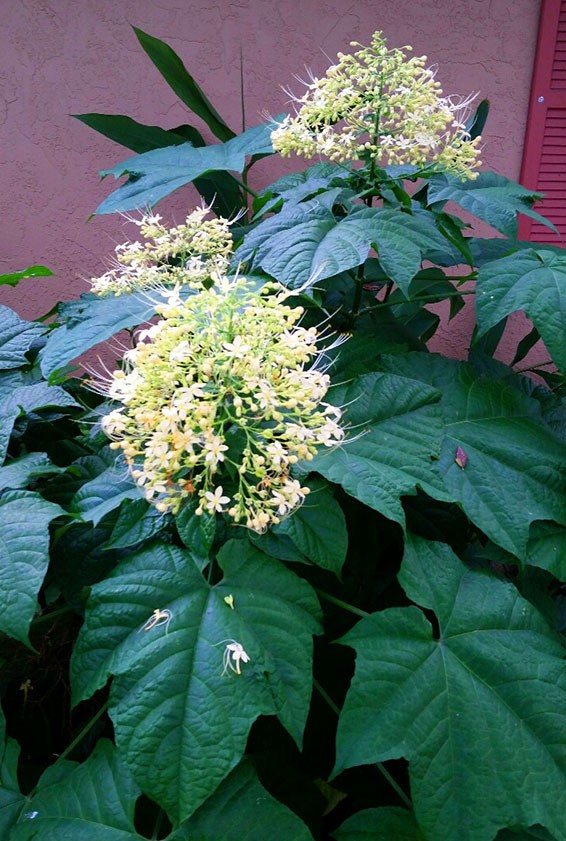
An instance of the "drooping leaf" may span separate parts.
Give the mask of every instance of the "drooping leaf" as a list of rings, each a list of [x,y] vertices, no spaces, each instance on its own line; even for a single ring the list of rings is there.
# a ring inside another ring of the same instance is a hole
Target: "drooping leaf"
[[[199,517],[195,513],[199,504],[195,501],[191,501],[183,506],[175,518],[175,523],[182,541],[191,552],[194,558],[205,564],[208,560],[209,553],[213,543],[216,529],[216,515],[204,511]]]
[[[549,227],[557,233],[555,226],[541,215],[531,209],[536,199],[541,199],[540,195],[498,174],[492,172],[484,171],[479,173],[476,179],[462,182],[458,177],[443,174],[432,176],[429,186],[428,195],[430,204],[452,201],[478,218],[486,222],[509,238],[516,239],[518,227],[517,214],[522,213]]]
[[[144,50],[165,80],[185,105],[205,122],[216,137],[223,142],[235,137],[235,133],[228,126],[210,102],[193,78],[186,69],[183,63],[171,47],[159,39],[146,33],[139,28],[133,27],[136,37]]]
[[[566,675],[563,668],[564,646],[534,607],[520,596],[512,584],[465,567],[447,546],[412,537],[408,542],[399,580],[410,599],[435,613],[439,626],[438,639],[424,615],[414,607],[385,610],[362,620],[341,640],[357,650],[356,671],[340,717],[337,741],[337,769],[405,756],[409,761],[412,796],[417,820],[426,838],[435,841],[491,841],[499,828],[537,824],[544,826],[560,841],[566,840],[566,737],[560,713],[566,702]]]
[[[406,291],[411,280],[418,272],[424,259],[432,257],[433,253],[447,249],[448,243],[429,221],[401,211],[366,207],[353,210],[346,218],[339,220],[315,198],[290,208],[264,221],[250,232],[236,252],[235,258],[240,261],[251,261],[253,266],[260,266],[278,280],[291,288],[300,288],[309,281],[320,280],[357,267],[365,262],[372,247],[377,250],[381,264],[391,279]]]
[[[37,792],[31,799],[9,837],[9,841],[92,841],[141,841],[134,825],[135,804],[140,792],[112,744],[106,740],[100,740],[90,757],[82,765],[67,762],[65,766],[66,774],[53,774],[54,769],[49,769],[39,781]]]
[[[72,658],[72,678],[75,702],[89,696],[113,674],[111,714],[120,751],[142,789],[163,806],[176,821],[186,819],[214,790],[242,756],[251,724],[260,714],[275,714],[299,743],[308,711],[311,688],[312,634],[318,632],[319,603],[308,585],[287,569],[243,541],[232,541],[223,548],[218,559],[226,577],[213,588],[204,579],[188,553],[169,545],[157,544],[128,558],[104,581],[93,587],[85,621]],[[227,668],[228,644],[239,643],[250,660],[239,662],[240,675]],[[151,626],[155,611],[167,611],[161,624]]]
[[[43,375],[47,377],[98,344],[105,341],[123,329],[134,327],[150,320],[155,314],[155,307],[147,296],[132,293],[119,296],[100,297],[91,294],[83,295],[79,300],[66,303],[61,307],[60,316],[63,323],[49,334],[46,345],[40,352],[40,364]],[[153,292],[152,297],[159,301],[159,293]]]
[[[287,536],[303,554],[311,562],[338,575],[346,558],[348,539],[345,518],[343,512],[326,483],[309,480],[310,493],[301,507],[271,530],[274,535]]]
[[[269,837],[290,841],[313,841],[311,834],[303,822],[285,806],[273,798],[262,786],[250,761],[245,760],[235,768],[212,796],[175,832],[169,837],[168,841],[266,841]]]
[[[476,311],[480,336],[511,313],[520,310],[526,313],[539,332],[555,362],[562,370],[566,370],[566,344],[563,339],[566,332],[566,257],[547,250],[533,248],[510,255],[486,264],[479,270],[476,294]]]
[[[100,204],[95,213],[100,214],[152,207],[170,193],[211,171],[233,171],[241,173],[245,166],[247,156],[258,154],[269,154],[273,152],[270,138],[274,123],[257,125],[224,143],[198,148],[189,143],[154,150],[126,160],[101,173],[103,177],[111,174],[118,178],[128,174],[128,181],[116,190]]]
[[[39,324],[22,320],[14,311],[7,307],[0,305],[0,369],[13,369],[28,363],[26,356],[33,342],[44,332],[44,328]]]
[[[439,404],[440,392],[435,388],[405,377],[379,373],[371,373],[355,378],[350,384],[331,389],[328,396],[329,402],[334,405],[347,407],[345,415],[346,422],[351,428],[351,440],[346,439],[343,445],[318,454],[309,466],[326,478],[341,485],[348,493],[403,526],[405,520],[400,498],[405,495],[414,495],[418,486],[435,499],[451,501],[434,467],[433,461],[438,458],[442,431],[442,418]]]
[[[413,814],[407,810],[395,807],[381,807],[383,808],[367,809],[356,813],[349,818],[336,830],[332,834],[336,841],[425,841],[425,837],[421,832]]]
[[[22,279],[30,277],[43,277],[52,276],[53,272],[45,266],[35,265],[22,270],[12,273],[0,275],[0,285],[9,285],[15,287]]]
[[[37,608],[37,594],[42,584],[49,561],[49,523],[55,518],[65,513],[60,507],[43,499],[39,494],[25,491],[9,491],[0,496],[0,589],[2,596],[0,603],[0,631],[24,643],[29,644],[28,630]]]

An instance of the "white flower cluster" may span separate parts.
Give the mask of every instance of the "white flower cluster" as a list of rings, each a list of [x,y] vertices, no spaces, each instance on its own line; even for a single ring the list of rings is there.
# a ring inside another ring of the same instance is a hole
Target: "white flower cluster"
[[[213,282],[217,275],[226,272],[231,255],[232,243],[229,220],[218,218],[207,219],[208,207],[194,209],[187,217],[184,224],[169,229],[163,224],[159,215],[144,215],[141,220],[130,220],[139,226],[144,241],[128,242],[118,245],[115,250],[115,265],[102,276],[91,280],[92,292],[102,296],[110,294],[118,295],[154,287],[170,287],[187,284],[199,289],[203,284]]]
[[[134,479],[159,510],[177,512],[186,499],[198,498],[197,512],[226,512],[233,520],[259,532],[280,521],[302,503],[309,489],[292,476],[291,469],[299,460],[311,460],[318,448],[336,446],[344,438],[340,410],[322,401],[329,387],[329,376],[321,369],[318,329],[298,325],[304,309],[285,303],[291,294],[277,285],[267,285],[258,293],[245,278],[217,273],[215,285],[182,298],[179,286],[167,293],[165,302],[157,310],[161,320],[138,333],[136,346],[125,354],[123,369],[113,372],[108,394],[123,405],[103,418],[103,429],[113,440],[111,447],[122,450]]]
[[[352,54],[338,53],[338,62],[330,67],[323,78],[311,78],[302,97],[292,97],[296,105],[296,116],[287,117],[271,134],[273,148],[284,156],[294,152],[308,158],[322,155],[337,161],[355,160],[364,157],[381,166],[389,164],[411,164],[419,167],[454,173],[464,178],[476,178],[479,161],[479,137],[472,140],[466,132],[465,121],[473,96],[465,99],[444,96],[433,69],[426,67],[426,57],[408,57],[409,47],[391,50],[380,32],[375,32],[370,48],[362,48]]]

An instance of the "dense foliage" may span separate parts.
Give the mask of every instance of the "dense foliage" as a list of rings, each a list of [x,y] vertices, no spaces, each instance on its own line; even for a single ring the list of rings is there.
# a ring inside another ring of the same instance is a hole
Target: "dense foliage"
[[[294,114],[235,135],[167,45],[136,29],[140,44],[185,104],[221,142],[207,145],[192,125],[164,131],[121,116],[82,115],[81,120],[138,153],[110,171],[128,178],[97,211],[144,209],[191,181],[217,214],[195,211],[173,233],[153,214],[139,222],[145,242],[118,247],[116,264],[80,300],[61,304],[53,323],[25,322],[7,307],[0,307],[0,506],[2,667],[0,686],[4,715],[0,737],[0,835],[8,841],[131,841],[145,837],[173,841],[355,841],[566,841],[566,677],[564,659],[566,552],[566,343],[566,258],[560,249],[517,241],[517,213],[533,214],[534,194],[506,178],[475,168],[486,103],[465,124],[462,103],[444,96],[425,66],[375,36],[371,47],[341,58],[322,81],[311,78]],[[468,297],[474,300],[476,325],[467,361],[451,360],[426,349],[441,320],[427,305],[443,302],[452,318]],[[332,156],[255,193],[246,177],[256,159],[273,153],[272,136],[279,149]],[[132,341],[107,383],[81,380],[69,366],[78,356],[122,330]],[[493,359],[508,317],[521,309],[533,323],[510,367]],[[523,359],[541,338],[550,357],[533,378]],[[460,212],[489,226],[494,236],[477,236]],[[47,270],[34,267],[3,282]]]

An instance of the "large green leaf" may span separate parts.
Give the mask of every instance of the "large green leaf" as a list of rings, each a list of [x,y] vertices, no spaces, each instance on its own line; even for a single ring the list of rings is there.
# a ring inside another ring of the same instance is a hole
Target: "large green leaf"
[[[425,841],[425,837],[421,832],[413,814],[405,809],[393,807],[381,807],[383,808],[367,809],[356,813],[345,821],[339,828],[332,833],[336,841]]]
[[[60,309],[61,325],[49,334],[46,345],[39,354],[42,373],[47,377],[96,345],[107,340],[121,330],[133,327],[150,320],[155,314],[155,306],[146,295],[135,293],[118,296],[101,297],[91,294],[84,295],[78,300],[63,304]],[[159,293],[153,290],[151,297],[158,301]]]
[[[400,498],[404,495],[413,495],[419,487],[434,498],[450,501],[451,497],[447,493],[434,467],[434,460],[438,458],[442,431],[442,418],[439,404],[440,392],[435,388],[405,377],[379,373],[370,373],[356,378],[347,385],[334,388],[329,392],[329,402],[346,407],[345,419],[352,432],[344,444],[316,456],[309,466],[326,478],[341,485],[348,493],[389,518],[403,525],[405,521]]]
[[[189,143],[153,150],[126,160],[101,173],[103,177],[110,174],[117,178],[128,174],[128,181],[116,190],[100,204],[95,213],[100,214],[152,207],[170,193],[211,171],[233,171],[241,173],[245,166],[247,156],[259,154],[267,155],[273,152],[270,137],[274,127],[275,121],[253,127],[224,143],[198,148]]]
[[[269,795],[259,781],[251,763],[245,760],[237,766],[212,796],[175,832],[169,837],[168,841],[265,841],[269,838],[281,839],[281,841],[312,841],[312,835],[302,821],[287,808]]]
[[[234,256],[241,261],[251,260],[254,266],[260,266],[279,281],[292,288],[302,287],[310,280],[320,280],[357,267],[365,262],[372,247],[376,248],[382,268],[404,291],[408,291],[409,283],[419,270],[423,260],[439,251],[446,251],[448,243],[435,227],[428,220],[396,210],[387,210],[362,207],[351,212],[346,218],[339,220],[315,198],[292,207],[264,221],[250,232]]]
[[[155,506],[151,505],[142,498],[125,498],[121,503],[118,518],[113,528],[110,539],[101,547],[106,550],[134,546],[156,536],[167,524],[167,517],[158,511]]]
[[[218,559],[226,577],[214,587],[207,583],[187,552],[168,545],[158,544],[126,559],[106,580],[93,587],[84,624],[71,661],[75,703],[89,696],[113,674],[111,714],[120,751],[142,789],[167,809],[176,821],[186,819],[214,790],[241,757],[252,722],[261,714],[275,714],[300,744],[311,693],[312,634],[318,632],[319,603],[309,586],[286,568],[243,541],[232,541],[224,547]],[[241,644],[250,661],[240,663],[241,675],[226,668],[227,645]],[[163,623],[150,628],[154,611],[166,611]]]
[[[497,378],[498,368],[482,374],[468,363],[460,363],[430,354],[413,353],[381,360],[385,368],[439,390],[442,394],[439,408],[442,413],[440,459],[431,469],[441,475],[449,498],[459,503],[470,519],[496,543],[519,558],[525,559],[530,525],[535,520],[553,520],[566,525],[566,446],[544,420],[540,402],[528,393],[528,382],[502,366],[501,379]],[[403,425],[399,424],[398,433],[402,433]]]
[[[29,363],[26,356],[33,342],[44,332],[45,328],[36,323],[22,320],[14,311],[7,307],[0,305],[0,369],[12,369]]]
[[[461,504],[469,518],[495,542],[519,558],[525,558],[530,525],[534,520],[553,520],[566,525],[566,447],[543,422],[538,402],[510,384],[478,376],[469,365],[458,365],[453,382],[446,389],[442,401],[445,431],[438,468],[452,497]],[[458,447],[464,452],[466,459],[464,468],[458,459]]]
[[[512,312],[522,310],[527,314],[539,332],[555,362],[562,370],[566,370],[566,343],[564,339],[566,332],[566,256],[558,255],[551,251],[533,249],[521,251],[486,264],[479,270],[476,294],[476,312],[480,336]]]
[[[157,68],[165,80],[185,105],[205,122],[216,137],[222,141],[231,140],[235,135],[212,105],[201,89],[186,69],[183,63],[171,47],[159,39],[146,33],[139,28],[133,27],[135,34],[143,49]]]
[[[355,675],[340,718],[337,741],[337,769],[405,756],[409,761],[413,802],[420,827],[429,841],[491,841],[499,828],[539,824],[548,828],[558,841],[566,840],[566,733],[563,710],[566,704],[566,680],[563,644],[532,605],[520,596],[513,585],[464,566],[447,546],[413,538],[409,540],[399,579],[409,598],[435,614],[439,625],[437,634],[423,614],[414,607],[385,610],[360,621],[342,640],[357,651]]]
[[[23,491],[12,491],[3,494],[0,498],[0,591],[3,595],[0,604],[0,631],[29,645],[28,630],[37,608],[37,594],[42,584],[49,561],[49,523],[56,517],[64,513],[60,507],[43,499],[39,494]]]
[[[428,199],[431,204],[442,203],[452,201],[478,218],[488,223],[507,237],[516,239],[518,229],[517,214],[521,213],[530,217],[556,231],[555,226],[539,214],[532,210],[533,202],[541,196],[503,176],[491,172],[485,171],[479,173],[476,179],[462,182],[458,177],[443,174],[432,177],[428,189]]]
[[[135,804],[140,792],[110,742],[103,740],[97,744],[94,752],[82,765],[66,762],[62,774],[59,768],[49,769],[40,780],[37,790],[6,841],[87,841],[142,841],[134,826],[134,816]]]

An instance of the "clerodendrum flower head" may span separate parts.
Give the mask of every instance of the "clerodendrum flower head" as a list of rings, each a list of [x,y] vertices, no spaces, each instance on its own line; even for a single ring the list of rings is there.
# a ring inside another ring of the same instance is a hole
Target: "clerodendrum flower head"
[[[358,51],[347,55],[339,53],[337,63],[329,68],[322,79],[314,78],[306,84],[306,91],[302,97],[294,97],[297,115],[287,118],[272,134],[272,146],[284,156],[294,152],[308,158],[322,155],[337,161],[351,161],[363,157],[383,166],[390,164],[412,164],[418,167],[453,173],[463,177],[474,178],[479,164],[479,138],[472,140],[466,132],[464,121],[473,96],[465,100],[444,96],[435,76],[435,69],[426,67],[426,57],[408,56],[411,48],[389,49],[380,32],[375,32],[370,47],[361,47]]]
[[[160,321],[139,333],[136,346],[125,354],[124,369],[113,373],[108,395],[124,404],[104,417],[102,427],[113,440],[112,447],[122,450],[134,479],[159,510],[177,512],[186,499],[198,499],[197,513],[224,511],[237,522],[259,532],[286,516],[303,501],[309,489],[290,475],[293,463],[311,459],[319,447],[337,445],[343,438],[339,409],[322,402],[329,386],[329,376],[318,367],[317,329],[298,325],[303,309],[286,303],[290,293],[280,287],[266,286],[260,293],[244,278],[217,274],[216,285],[182,297],[180,286],[168,292],[165,303],[157,308]]]
[[[220,217],[208,219],[209,210],[205,207],[193,210],[187,217],[185,223],[169,229],[163,224],[159,215],[144,215],[139,221],[131,219],[140,229],[144,241],[129,242],[116,246],[116,265],[103,275],[91,281],[93,291],[100,295],[112,294],[118,295],[159,286],[169,287],[188,284],[194,288],[201,288],[203,283],[212,282],[218,273],[224,273],[228,267],[232,249],[229,220]]]

